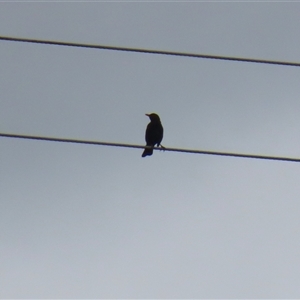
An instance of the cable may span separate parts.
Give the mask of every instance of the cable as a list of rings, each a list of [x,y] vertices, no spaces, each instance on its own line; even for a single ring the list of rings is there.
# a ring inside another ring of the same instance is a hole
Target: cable
[[[171,51],[153,50],[137,48],[110,46],[91,44],[78,43],[66,42],[61,42],[48,40],[44,40],[23,38],[8,37],[4,36],[0,36],[0,40],[19,42],[33,43],[63,46],[76,47],[90,48],[106,50],[123,51],[143,53],[152,54],[166,55],[177,56],[198,58],[209,59],[223,60],[244,62],[255,63],[268,64],[288,66],[300,67],[300,63],[283,61],[268,60],[258,59],[244,58],[224,56],[211,55],[188,53]]]
[[[55,142],[74,143],[93,145],[120,147],[133,148],[143,149],[146,147],[143,145],[138,145],[119,143],[104,142],[73,139],[59,138],[47,137],[41,136],[23,135],[0,133],[0,137],[23,139],[38,140]],[[211,155],[222,156],[234,157],[245,158],[257,159],[272,160],[294,162],[300,162],[300,158],[281,157],[262,155],[245,154],[222,152],[212,151],[196,150],[176,148],[164,148],[154,147],[155,150],[162,150],[167,151],[188,153],[197,154]]]

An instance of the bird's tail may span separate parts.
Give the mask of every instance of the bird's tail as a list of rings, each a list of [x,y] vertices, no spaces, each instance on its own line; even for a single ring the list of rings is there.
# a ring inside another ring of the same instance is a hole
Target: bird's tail
[[[145,147],[145,149],[142,155],[142,157],[149,156],[151,156],[153,153],[153,148],[149,146]]]

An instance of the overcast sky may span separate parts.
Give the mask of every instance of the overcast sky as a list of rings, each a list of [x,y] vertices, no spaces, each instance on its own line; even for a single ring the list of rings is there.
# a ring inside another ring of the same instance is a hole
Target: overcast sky
[[[300,298],[300,164],[296,163],[155,151],[152,157],[141,158],[142,149],[122,148],[0,138],[0,298]],[[163,146],[195,149],[293,157],[300,157],[300,68],[237,62],[178,57],[0,41],[0,132],[102,141],[143,145],[145,129],[149,121],[145,114],[154,112],[160,115],[164,129]],[[19,2],[0,2],[0,35],[6,36],[198,53],[205,54],[300,62],[300,3],[198,2],[119,2],[77,2]]]

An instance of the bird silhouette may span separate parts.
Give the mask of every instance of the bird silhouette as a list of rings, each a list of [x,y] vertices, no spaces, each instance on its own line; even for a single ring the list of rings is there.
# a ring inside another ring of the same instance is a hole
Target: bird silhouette
[[[160,144],[163,138],[163,127],[161,123],[160,119],[158,115],[154,113],[150,113],[152,114],[145,114],[150,118],[150,122],[147,126],[145,135],[146,145],[145,149],[141,157],[150,156],[153,154],[153,148],[155,145],[159,146],[164,147]]]

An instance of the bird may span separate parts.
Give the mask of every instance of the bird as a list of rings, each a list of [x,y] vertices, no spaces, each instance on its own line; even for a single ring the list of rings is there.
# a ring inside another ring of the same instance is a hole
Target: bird
[[[153,154],[153,148],[155,145],[160,146],[164,148],[161,144],[161,142],[163,138],[163,127],[161,123],[160,118],[156,113],[153,113],[149,114],[145,114],[150,118],[150,122],[147,126],[145,134],[146,146],[144,151],[141,157],[150,156]]]

